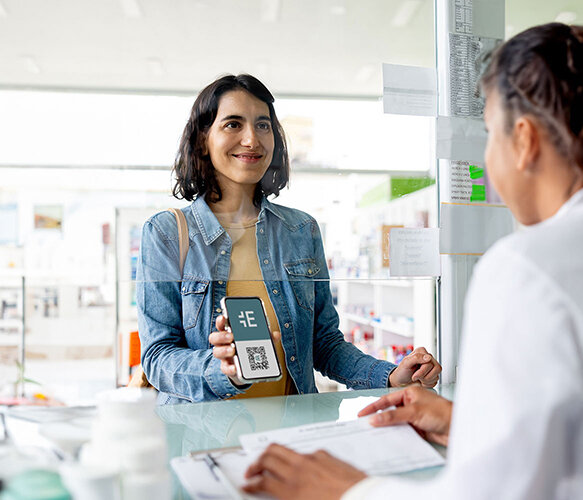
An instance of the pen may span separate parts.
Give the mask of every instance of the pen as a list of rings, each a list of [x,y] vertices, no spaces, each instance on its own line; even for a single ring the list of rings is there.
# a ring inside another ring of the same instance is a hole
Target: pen
[[[219,466],[215,459],[208,453],[204,455],[204,460],[217,480],[222,483],[222,484],[227,491],[229,495],[233,498],[237,500],[244,500],[244,498],[236,487],[224,473]]]

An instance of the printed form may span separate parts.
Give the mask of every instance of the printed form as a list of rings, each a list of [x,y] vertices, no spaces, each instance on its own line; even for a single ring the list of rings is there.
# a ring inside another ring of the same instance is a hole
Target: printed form
[[[383,475],[442,465],[444,461],[443,457],[429,444],[425,441],[408,425],[401,425],[390,427],[372,427],[368,422],[368,417],[355,420],[339,422],[326,422],[245,435],[240,436],[240,441],[244,450],[251,456],[258,456],[268,444],[275,442],[289,447],[301,453],[310,453],[320,449],[326,450],[334,456],[372,475]]]
[[[275,442],[289,447],[300,453],[309,453],[322,449],[371,475],[383,475],[401,473],[419,469],[444,465],[444,459],[438,451],[425,441],[408,425],[374,428],[368,422],[368,416],[357,420],[324,422],[243,435],[239,438],[243,449],[217,450],[210,453],[233,485],[240,489],[246,482],[244,475],[247,468],[268,445]],[[223,499],[229,498],[222,485],[209,469],[202,459],[203,453],[196,453],[189,457],[178,457],[171,460],[172,466],[184,487],[192,498]],[[241,492],[242,498],[259,498],[246,494]]]

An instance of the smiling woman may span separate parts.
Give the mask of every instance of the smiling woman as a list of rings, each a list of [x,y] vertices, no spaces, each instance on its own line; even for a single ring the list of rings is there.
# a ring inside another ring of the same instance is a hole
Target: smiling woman
[[[205,154],[209,156],[214,167],[219,187],[222,186],[222,191],[228,190],[233,193],[239,190],[248,191],[253,195],[256,186],[260,181],[271,164],[274,148],[274,140],[268,108],[266,104],[245,91],[232,91],[225,94],[220,101],[217,118],[209,130],[206,142]]]
[[[149,381],[160,390],[160,404],[316,392],[314,369],[352,388],[370,388],[404,384],[416,380],[429,387],[436,384],[441,367],[423,348],[417,349],[397,366],[366,355],[345,340],[338,327],[339,319],[333,304],[322,240],[317,222],[305,212],[271,203],[266,196],[277,195],[288,184],[289,162],[283,131],[273,108],[273,96],[261,82],[249,75],[228,75],[210,84],[197,97],[183,135],[174,167],[176,179],[173,195],[193,202],[183,212],[188,225],[188,253],[181,271],[178,230],[174,216],[163,211],[148,220],[143,229],[137,280],[137,303],[143,367]],[[234,296],[260,297],[264,305],[282,375],[277,381],[248,384],[236,371],[233,334],[225,329],[221,298]]]

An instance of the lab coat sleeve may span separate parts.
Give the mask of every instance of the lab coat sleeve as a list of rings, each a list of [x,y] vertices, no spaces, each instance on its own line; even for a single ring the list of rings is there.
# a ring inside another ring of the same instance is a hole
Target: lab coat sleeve
[[[459,377],[447,465],[439,477],[432,481],[415,483],[398,478],[362,482],[360,498],[428,498],[469,499],[520,499],[539,500],[554,498],[577,486],[568,477],[581,477],[583,432],[583,399],[581,377],[581,356],[576,327],[578,311],[560,287],[521,255],[501,246],[488,253],[477,266],[467,299]],[[357,497],[348,495],[344,500]]]

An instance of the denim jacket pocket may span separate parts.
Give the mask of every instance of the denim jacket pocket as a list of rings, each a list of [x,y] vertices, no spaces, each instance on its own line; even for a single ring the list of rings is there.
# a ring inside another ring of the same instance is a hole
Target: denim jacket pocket
[[[197,321],[201,308],[209,283],[208,281],[183,281],[181,286],[182,304],[182,309],[183,327],[185,331],[196,326]]]
[[[288,278],[297,301],[298,305],[310,311],[314,311],[314,303],[315,299],[313,278],[321,271],[314,259],[307,258],[288,263],[284,263],[284,267],[288,275]]]

